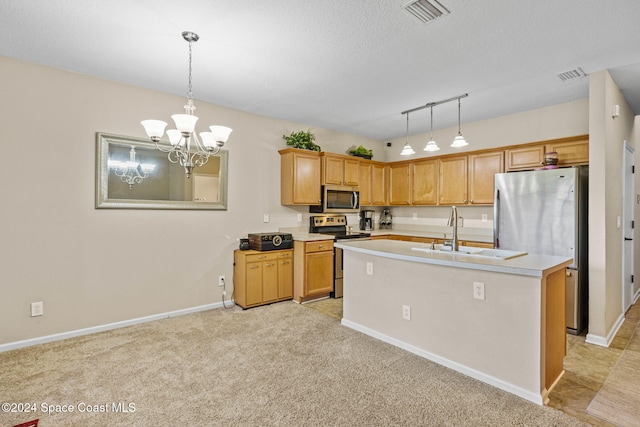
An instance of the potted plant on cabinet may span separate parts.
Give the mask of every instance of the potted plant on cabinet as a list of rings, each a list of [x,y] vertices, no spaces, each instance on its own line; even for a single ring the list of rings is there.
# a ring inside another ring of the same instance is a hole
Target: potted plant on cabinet
[[[374,156],[372,150],[361,145],[357,147],[353,146],[350,150],[349,148],[349,154],[355,156],[361,157],[366,159],[370,159]]]
[[[314,151],[321,151],[321,147],[315,144],[315,135],[310,132],[301,131],[297,132],[292,132],[289,136],[283,135],[283,139],[285,139],[287,145],[292,146],[295,148],[304,149]]]

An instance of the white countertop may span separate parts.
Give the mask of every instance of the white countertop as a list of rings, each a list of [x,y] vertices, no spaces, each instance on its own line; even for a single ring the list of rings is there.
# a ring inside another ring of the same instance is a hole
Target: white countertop
[[[450,232],[445,233],[438,231],[425,231],[413,229],[403,229],[395,228],[393,229],[378,229],[370,231],[372,236],[391,235],[399,235],[430,238],[443,239],[446,234],[446,239],[452,239],[452,233]],[[458,234],[458,240],[488,243],[493,243],[493,236],[488,234],[481,234],[465,232],[459,229]]]
[[[375,229],[377,230],[368,231],[372,236],[393,235],[398,235],[420,237],[443,239],[445,233],[434,231],[406,230],[404,229]],[[320,233],[309,233],[308,231],[290,230],[284,230],[292,234],[294,240],[301,241],[307,241],[330,240],[334,238],[334,236]],[[478,234],[464,233],[459,233],[458,240],[465,241],[470,241],[490,243],[493,241],[492,236]],[[451,233],[447,233],[447,239],[451,239]],[[365,232],[360,230],[354,229],[353,232]]]
[[[546,255],[530,254],[506,260],[475,256],[466,254],[455,254],[438,251],[420,251],[412,250],[413,247],[429,247],[429,245],[420,243],[388,240],[348,241],[335,242],[335,246],[344,250],[358,252],[383,257],[414,262],[496,272],[527,276],[542,277],[550,272],[571,265],[572,258]]]

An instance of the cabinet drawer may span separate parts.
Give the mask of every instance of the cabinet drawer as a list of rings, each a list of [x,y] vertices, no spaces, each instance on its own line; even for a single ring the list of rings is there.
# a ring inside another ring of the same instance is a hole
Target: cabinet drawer
[[[333,243],[335,243],[331,240],[325,240],[321,241],[307,242],[305,247],[306,253],[325,251],[333,250]]]
[[[279,258],[278,257],[279,253],[275,253],[263,252],[263,253],[248,255],[246,257],[246,262],[249,263],[253,262],[270,261],[274,261]]]

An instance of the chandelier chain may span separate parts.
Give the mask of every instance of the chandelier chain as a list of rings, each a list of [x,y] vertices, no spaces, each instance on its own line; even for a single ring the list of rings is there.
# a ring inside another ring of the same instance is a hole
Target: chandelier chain
[[[192,43],[193,42],[189,41],[189,50],[188,71],[188,93],[187,95],[188,99],[193,99],[192,86]]]

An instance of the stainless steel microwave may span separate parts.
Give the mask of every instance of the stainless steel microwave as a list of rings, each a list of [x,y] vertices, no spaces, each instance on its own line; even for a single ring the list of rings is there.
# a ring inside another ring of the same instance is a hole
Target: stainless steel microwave
[[[327,185],[322,186],[321,197],[321,202],[320,206],[310,206],[310,213],[340,213],[359,212],[360,208],[360,196],[358,187],[338,186]]]

